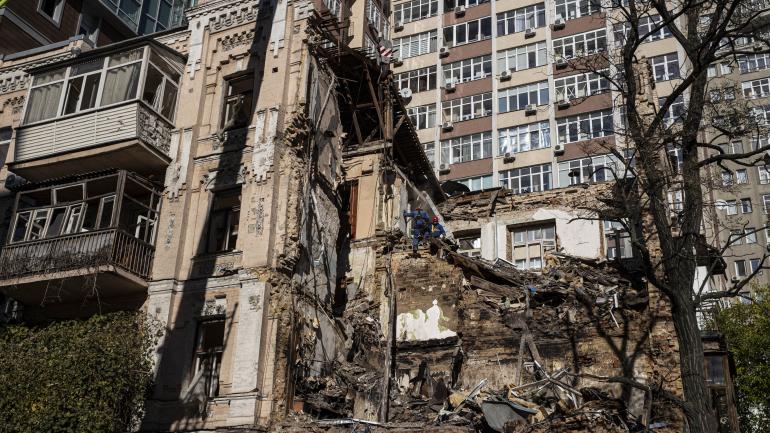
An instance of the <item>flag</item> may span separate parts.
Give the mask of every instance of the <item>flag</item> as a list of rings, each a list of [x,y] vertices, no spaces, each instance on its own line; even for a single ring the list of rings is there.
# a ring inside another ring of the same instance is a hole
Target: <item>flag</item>
[[[380,61],[385,64],[390,63],[393,53],[392,43],[388,40],[379,39],[378,48],[378,52],[380,57]]]

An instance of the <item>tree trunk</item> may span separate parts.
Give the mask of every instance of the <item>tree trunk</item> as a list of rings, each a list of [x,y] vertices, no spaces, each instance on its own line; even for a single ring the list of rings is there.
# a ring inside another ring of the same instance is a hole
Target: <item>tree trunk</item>
[[[718,431],[715,414],[712,409],[710,395],[706,385],[705,370],[703,360],[703,347],[694,307],[690,293],[693,288],[685,287],[678,289],[672,303],[672,314],[674,326],[678,336],[681,375],[685,400],[688,407],[685,413],[689,427],[690,433],[714,433]]]

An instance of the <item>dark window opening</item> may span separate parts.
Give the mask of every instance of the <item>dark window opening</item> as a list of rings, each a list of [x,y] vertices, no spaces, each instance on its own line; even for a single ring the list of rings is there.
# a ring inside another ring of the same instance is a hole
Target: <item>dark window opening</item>
[[[238,235],[241,198],[241,188],[231,189],[215,193],[209,221],[207,253],[213,253],[231,251],[235,249]]]
[[[227,80],[226,87],[227,91],[224,102],[223,112],[222,129],[225,130],[247,126],[250,120],[253,102],[253,89],[254,79],[252,75],[247,75]]]
[[[218,396],[219,390],[219,374],[224,348],[224,343],[225,323],[224,319],[200,321],[198,325],[196,346],[194,356],[194,382],[203,388],[204,393],[208,397],[214,397]]]

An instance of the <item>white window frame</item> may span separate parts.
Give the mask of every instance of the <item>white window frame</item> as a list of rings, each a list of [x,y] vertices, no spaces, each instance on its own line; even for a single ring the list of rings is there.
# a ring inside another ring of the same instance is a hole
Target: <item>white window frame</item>
[[[667,81],[680,78],[681,68],[679,61],[678,54],[675,52],[656,56],[650,58],[650,65],[653,72],[654,81],[658,82]]]
[[[540,122],[505,128],[498,129],[498,135],[499,155],[504,155],[507,153],[518,153],[550,147],[550,124],[547,120]]]
[[[444,27],[444,38],[443,43],[448,46],[455,47],[477,42],[491,38],[493,33],[492,28],[491,17],[487,16],[474,20],[464,22]],[[483,34],[484,22],[487,22],[489,30],[489,34]],[[458,37],[462,33],[466,38],[461,42],[457,43]],[[470,33],[475,22],[476,32],[472,37]],[[451,33],[451,37],[448,37],[448,33]]]
[[[394,80],[399,89],[409,88],[414,93],[416,93],[433,90],[437,88],[437,68],[434,64],[427,67],[406,71],[395,75]],[[426,86],[421,86],[421,83],[427,83]]]
[[[742,55],[738,57],[738,61],[740,72],[743,74],[754,72],[770,68],[770,53],[762,53],[756,54]]]
[[[547,44],[543,41],[516,47],[498,52],[497,57],[498,67],[499,71],[509,70],[511,72],[515,72],[546,65],[548,57],[547,52]]]
[[[607,40],[606,29],[598,29],[553,40],[553,53],[555,58],[569,59],[597,53],[606,50],[607,46]]]
[[[394,22],[404,24],[424,19],[438,15],[438,0],[413,0],[406,2],[397,4],[393,7],[394,13]],[[408,18],[406,18],[405,12],[409,10]]]
[[[399,55],[401,59],[404,59],[414,57],[431,53],[437,51],[437,41],[438,35],[437,30],[431,30],[429,31],[415,34],[395,39],[393,42],[393,48],[395,53]]]
[[[512,262],[521,269],[541,269],[544,264],[544,257],[546,252],[556,248],[556,233],[555,224],[546,224],[535,226],[526,226],[512,227],[510,230],[510,235]],[[517,258],[517,250],[524,253],[524,259]],[[540,255],[532,255],[532,249],[539,249]]]
[[[522,194],[532,192],[540,192],[550,190],[554,187],[551,178],[551,163],[538,165],[517,168],[501,171],[499,175],[501,186],[506,187],[516,194]],[[522,179],[527,179],[528,186],[522,186]]]
[[[37,12],[51,22],[58,28],[60,26],[63,13],[64,5],[66,4],[66,0],[56,0],[57,2],[52,16],[50,16],[42,10],[42,5],[45,0],[38,0]]]
[[[558,163],[559,187],[565,187],[587,183],[598,183],[610,181],[615,179],[615,174],[619,172],[620,168],[620,163],[614,155],[610,154],[575,159]]]
[[[558,143],[565,144],[610,136],[614,135],[613,116],[612,110],[598,110],[600,111],[588,112],[557,119]],[[572,132],[576,133],[578,139],[574,139]]]
[[[478,191],[488,189],[493,187],[493,176],[490,174],[488,175],[472,177],[461,179],[455,179],[455,181],[464,185],[468,187],[470,191]]]
[[[492,131],[479,133],[457,137],[441,141],[441,164],[453,164],[470,161],[484,159],[492,157]]]
[[[460,122],[488,116],[492,115],[492,92],[477,94],[442,102],[442,111],[444,120],[452,122]],[[466,107],[470,107],[470,114],[463,114]]]
[[[558,78],[554,79],[555,100],[569,100],[582,98],[606,92],[610,89],[609,81],[602,74],[607,71],[600,71],[600,73],[595,72],[591,72]]]
[[[436,104],[428,104],[428,105],[409,107],[407,109],[407,114],[411,119],[415,129],[424,129],[433,128],[436,124]]]
[[[620,221],[603,220],[603,230],[605,242],[604,244],[605,254],[606,258],[611,260],[618,258],[618,246],[620,250],[620,259],[633,258],[633,248],[630,235],[623,225]],[[610,246],[611,243],[614,243],[619,240],[619,245]]]
[[[741,198],[740,201],[741,213],[745,214],[752,213],[753,209],[751,198]]]
[[[461,83],[473,81],[486,78],[492,74],[492,59],[491,55],[486,55],[477,57],[469,58],[443,65],[444,79],[446,83]],[[470,77],[464,74],[469,67],[470,73]]]
[[[545,9],[545,3],[539,3],[537,4],[502,12],[497,14],[497,37],[525,31],[531,28],[538,28],[546,26]]]
[[[529,105],[546,105],[550,103],[550,89],[547,81],[542,81],[498,90],[498,112],[501,113],[523,110]]]
[[[770,96],[770,78],[767,77],[763,78],[742,82],[741,86],[742,88],[743,94],[746,99],[751,99],[762,98]]]

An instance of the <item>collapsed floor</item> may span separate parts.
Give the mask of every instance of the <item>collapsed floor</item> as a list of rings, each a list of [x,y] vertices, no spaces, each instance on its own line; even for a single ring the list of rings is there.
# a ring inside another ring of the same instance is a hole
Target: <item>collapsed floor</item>
[[[415,258],[398,232],[365,246],[376,255],[374,274],[348,285],[356,287],[337,322],[348,337],[339,355],[319,374],[295,374],[294,400],[288,417],[270,430],[282,432],[420,431],[464,432],[643,431],[682,431],[680,412],[664,399],[665,392],[681,395],[677,359],[677,346],[668,308],[643,280],[625,274],[608,262],[591,261],[557,254],[548,254],[543,272],[520,271],[501,259],[494,263],[457,254],[451,245],[435,240]],[[308,329],[307,350],[298,349],[297,366],[318,352],[310,342],[313,329]]]

